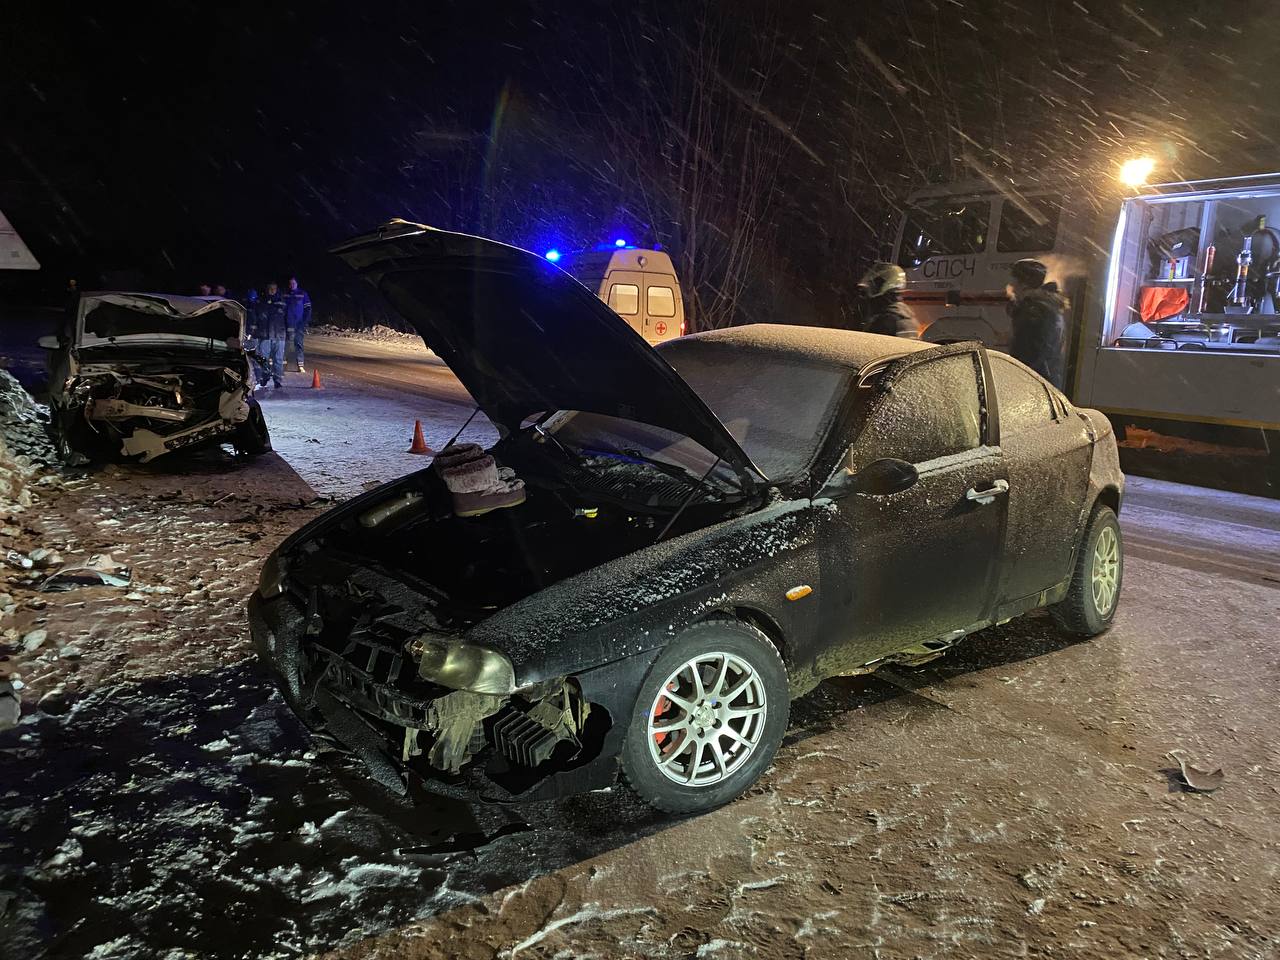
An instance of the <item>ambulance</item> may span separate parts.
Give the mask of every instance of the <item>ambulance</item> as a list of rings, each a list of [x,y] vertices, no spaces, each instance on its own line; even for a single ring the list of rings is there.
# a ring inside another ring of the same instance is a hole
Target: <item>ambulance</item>
[[[636,247],[619,242],[608,247],[573,253],[550,250],[545,256],[596,294],[652,345],[676,338],[685,332],[685,316],[680,285],[670,256],[663,251]]]

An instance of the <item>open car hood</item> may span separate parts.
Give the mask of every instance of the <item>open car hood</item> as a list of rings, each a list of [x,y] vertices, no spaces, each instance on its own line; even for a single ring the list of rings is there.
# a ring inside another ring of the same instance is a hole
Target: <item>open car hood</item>
[[[513,430],[531,415],[559,410],[587,411],[642,422],[688,436],[738,470],[763,476],[720,420],[674,369],[596,295],[535,253],[485,239],[395,219],[373,233],[353,239],[333,250],[376,288],[420,334],[428,346],[446,362],[492,421]]]
[[[120,346],[162,343],[173,347],[206,348],[212,343],[226,348],[239,349],[244,330],[244,309],[237,301],[214,297],[192,297],[168,294],[117,292],[91,292],[80,297],[75,320],[75,347]]]

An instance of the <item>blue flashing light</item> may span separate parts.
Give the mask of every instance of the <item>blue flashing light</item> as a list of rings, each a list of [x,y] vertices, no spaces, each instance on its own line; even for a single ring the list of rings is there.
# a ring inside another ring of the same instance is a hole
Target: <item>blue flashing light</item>
[[[627,246],[627,241],[623,238],[617,238],[614,242],[614,246],[618,248],[623,248]]]
[[[557,262],[561,257],[561,253],[556,249],[553,248],[546,251],[544,255],[547,260],[551,262]]]

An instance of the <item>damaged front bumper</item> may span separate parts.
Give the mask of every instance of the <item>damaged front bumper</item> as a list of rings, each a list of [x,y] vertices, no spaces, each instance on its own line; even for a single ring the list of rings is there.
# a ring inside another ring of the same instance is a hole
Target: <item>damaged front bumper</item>
[[[59,423],[70,447],[86,454],[96,453],[99,446],[107,448],[104,452],[147,462],[165,454],[223,440],[236,433],[249,417],[252,388],[248,368],[213,367],[140,375],[100,365],[86,366],[63,387],[68,415]]]
[[[256,592],[249,604],[250,627],[260,656],[269,667],[291,708],[316,732],[325,734],[362,759],[374,778],[396,792],[406,793],[409,775],[415,775],[428,790],[467,801],[504,802],[543,799],[612,785],[617,779],[617,759],[636,685],[649,666],[632,658],[524,686],[508,694],[453,690],[421,679],[410,641],[397,636],[392,617],[336,634],[321,625],[315,595],[305,599],[287,591],[268,600]]]

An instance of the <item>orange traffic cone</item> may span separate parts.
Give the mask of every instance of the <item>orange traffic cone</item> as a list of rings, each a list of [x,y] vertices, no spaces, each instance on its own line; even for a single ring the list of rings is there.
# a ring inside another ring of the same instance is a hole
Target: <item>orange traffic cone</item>
[[[426,444],[420,420],[415,420],[415,425],[413,438],[411,446],[408,452],[412,454],[427,455],[434,453]]]
[[[313,368],[313,376],[311,386],[312,389],[323,389],[318,368]]]

